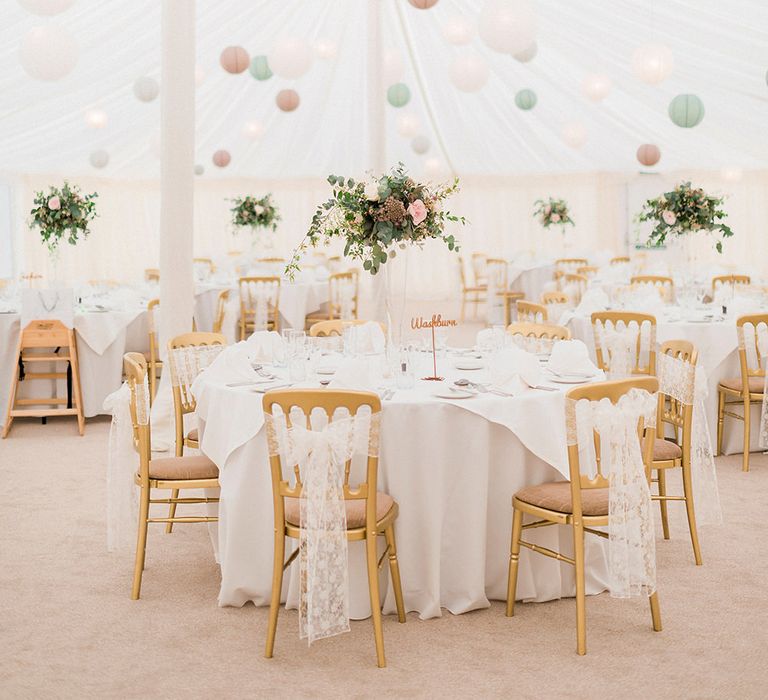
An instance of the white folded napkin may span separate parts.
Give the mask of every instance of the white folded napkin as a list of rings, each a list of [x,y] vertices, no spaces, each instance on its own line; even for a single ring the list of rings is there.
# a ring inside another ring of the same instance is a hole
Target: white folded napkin
[[[610,300],[606,292],[602,288],[596,287],[587,290],[583,295],[581,301],[576,310],[577,313],[583,315],[591,315],[593,312],[606,310],[610,305]]]
[[[374,322],[369,322],[356,326],[351,326],[349,329],[354,337],[354,352],[357,354],[371,354],[384,352],[386,343],[384,334],[379,323]]]
[[[528,353],[521,349],[514,346],[497,351],[490,363],[490,377],[492,386],[502,391],[515,395],[521,393],[531,386],[537,386],[540,382],[541,371],[537,358],[532,354]]]
[[[335,373],[333,378],[329,384],[329,387],[339,389],[372,390],[377,386],[373,375],[371,363],[368,358],[362,357],[355,357],[344,360],[339,366]]]
[[[228,384],[236,382],[251,381],[256,381],[260,378],[252,366],[250,356],[251,351],[246,341],[242,341],[227,347],[214,359],[212,363],[199,374],[192,387],[192,394],[196,395],[196,388],[200,381]]]
[[[283,340],[277,332],[260,330],[253,333],[245,342],[249,355],[251,361],[271,362],[284,360],[285,350]]]
[[[580,340],[561,340],[554,345],[547,367],[555,374],[590,377],[596,375],[599,371],[598,367],[590,360],[587,346]]]
[[[665,307],[664,302],[657,288],[650,284],[644,284],[632,289],[625,299],[624,307],[628,310],[644,313],[659,315],[663,313]]]

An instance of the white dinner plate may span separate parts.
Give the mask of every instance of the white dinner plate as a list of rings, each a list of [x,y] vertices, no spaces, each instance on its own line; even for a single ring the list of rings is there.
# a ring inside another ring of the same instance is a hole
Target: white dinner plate
[[[333,366],[320,366],[316,368],[315,372],[320,375],[324,375],[329,376],[335,374],[337,368]]]
[[[458,389],[456,390],[444,389],[436,391],[433,395],[438,398],[453,399],[464,399],[469,398],[476,395],[475,393]]]
[[[596,375],[588,377],[580,376],[556,375],[551,375],[548,380],[553,383],[564,384],[580,384],[587,383],[596,379]]]
[[[453,364],[457,369],[466,371],[483,369],[485,365],[482,361],[473,359],[461,359],[463,360],[458,360]]]

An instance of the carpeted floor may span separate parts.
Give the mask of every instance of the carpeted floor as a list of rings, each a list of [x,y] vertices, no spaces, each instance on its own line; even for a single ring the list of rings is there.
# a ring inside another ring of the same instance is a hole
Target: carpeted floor
[[[726,526],[700,530],[705,566],[694,567],[682,507],[672,505],[672,540],[658,543],[658,572],[664,632],[653,634],[646,600],[619,601],[604,595],[588,598],[588,656],[575,655],[575,609],[573,599],[541,604],[518,605],[516,618],[506,619],[500,602],[483,611],[422,622],[413,614],[403,626],[388,616],[384,628],[389,668],[377,670],[370,621],[354,622],[350,634],[318,642],[310,649],[298,639],[297,612],[281,612],[275,659],[263,659],[266,608],[217,608],[218,573],[204,525],[180,526],[168,537],[160,526],[151,529],[142,601],[129,600],[133,553],[109,554],[105,548],[105,462],[108,421],[89,420],[85,437],[78,438],[72,421],[17,422],[9,439],[0,443],[0,473],[3,483],[0,532],[0,698],[108,698],[391,697],[658,698],[764,698],[768,679],[768,561],[768,456],[753,455],[751,473],[740,472],[740,456],[717,459]]]

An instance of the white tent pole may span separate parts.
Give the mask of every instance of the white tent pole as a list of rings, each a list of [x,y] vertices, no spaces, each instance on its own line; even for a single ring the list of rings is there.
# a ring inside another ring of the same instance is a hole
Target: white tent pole
[[[194,145],[195,111],[195,0],[162,0],[161,132],[160,303],[160,336],[163,349],[168,339],[191,330],[194,305],[193,254]]]

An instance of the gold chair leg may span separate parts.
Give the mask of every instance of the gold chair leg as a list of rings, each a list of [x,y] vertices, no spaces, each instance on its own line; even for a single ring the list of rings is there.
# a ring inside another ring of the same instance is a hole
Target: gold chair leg
[[[273,654],[277,623],[280,604],[280,600],[283,577],[283,571],[285,551],[285,538],[284,533],[276,530],[275,534],[273,568],[273,576],[266,646],[265,655],[266,658],[272,658]]]
[[[659,500],[663,533],[664,540],[670,539],[667,503],[663,498]],[[666,474],[664,469],[657,469],[658,483],[658,488],[659,496],[666,496]]]
[[[386,667],[382,624],[381,605],[379,593],[378,577],[377,540],[375,533],[368,533],[365,542],[366,546],[367,566],[372,617],[377,657],[377,664],[380,669]]]
[[[682,472],[683,487],[685,499],[685,503],[690,533],[696,566],[702,565],[702,561],[697,531],[691,479],[691,472],[690,465],[683,465]]]
[[[722,455],[723,427],[724,421],[725,397],[724,392],[718,390],[718,411],[717,434],[717,456]]]
[[[463,322],[465,317],[466,293],[462,293],[462,297],[460,315],[460,321]]]
[[[749,471],[750,441],[751,419],[751,405],[748,394],[747,397],[744,401],[744,441],[743,462],[742,471],[747,472]]]
[[[133,583],[131,600],[138,600],[140,596],[140,592],[145,559],[149,510],[149,489],[142,488],[140,496],[140,508],[138,526],[138,532]]]
[[[574,550],[576,597],[577,629],[577,653],[580,655],[586,655],[586,642],[585,575],[584,532],[582,525],[573,525],[574,541]]]
[[[658,632],[662,631],[662,627],[660,611],[660,606],[658,596],[658,592],[654,592],[649,598],[649,600],[652,618],[652,626],[654,631]]]
[[[169,507],[169,518],[175,518],[177,504],[172,502]],[[166,528],[166,534],[172,534],[173,523],[168,521]],[[179,496],[179,489],[173,489],[171,497],[173,499],[177,499]]]
[[[513,508],[513,518],[511,540],[507,595],[506,616],[511,618],[514,614],[514,609],[519,562],[520,546],[520,539],[522,531],[523,512]]]
[[[389,551],[389,559],[390,575],[394,592],[396,605],[398,613],[398,620],[401,624],[406,622],[406,614],[404,605],[398,559],[397,558],[396,543],[394,529],[394,525],[390,525],[385,531],[385,538]]]

